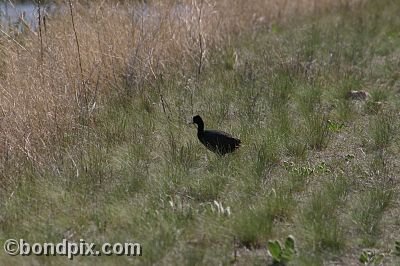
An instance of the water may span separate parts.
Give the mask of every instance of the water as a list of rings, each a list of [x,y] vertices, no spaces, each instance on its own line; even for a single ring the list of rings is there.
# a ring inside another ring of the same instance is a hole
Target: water
[[[18,3],[13,5],[7,1],[5,2],[0,2],[0,28],[5,30],[9,30],[11,28],[16,29],[22,31],[25,26],[27,26],[32,29],[35,29],[37,25],[38,10],[38,6],[36,4],[29,2]],[[50,7],[42,7],[41,10],[42,14],[48,13]]]
[[[19,32],[23,32],[27,27],[31,30],[36,31],[38,24],[38,6],[33,2],[25,2],[13,4],[10,4],[10,1],[0,1],[0,30],[5,31],[6,32],[10,30]],[[146,3],[143,3],[138,5],[134,5],[134,10],[121,10],[121,12],[131,12],[133,21],[147,24],[156,23],[161,20],[160,15],[155,9],[150,8]],[[41,5],[41,13],[42,17],[56,14],[56,13],[65,11],[65,6],[61,5],[62,6],[54,4]],[[173,16],[180,15],[193,16],[193,10],[189,6],[178,4],[171,11]],[[1,31],[0,32],[1,37]]]

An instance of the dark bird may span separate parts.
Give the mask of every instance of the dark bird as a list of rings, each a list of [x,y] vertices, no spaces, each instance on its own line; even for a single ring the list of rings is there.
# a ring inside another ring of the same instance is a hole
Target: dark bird
[[[193,116],[192,124],[197,124],[197,135],[200,142],[210,150],[220,155],[225,155],[226,153],[230,153],[239,148],[241,141],[238,139],[233,137],[229,134],[225,132],[217,130],[204,130],[204,123],[202,119],[199,115]]]

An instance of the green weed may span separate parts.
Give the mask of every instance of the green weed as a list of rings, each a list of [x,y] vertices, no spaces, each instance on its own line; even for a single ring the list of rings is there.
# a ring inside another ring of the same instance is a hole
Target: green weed
[[[382,253],[377,253],[373,250],[363,250],[363,251],[360,256],[359,260],[362,264],[370,266],[370,265],[374,265],[379,266],[377,265],[382,265],[383,259],[384,261],[385,255]]]
[[[233,229],[236,236],[238,240],[242,245],[250,248],[254,248],[258,247],[269,237],[272,232],[273,228],[273,222],[274,220],[269,211],[266,205],[260,204],[260,206],[256,206],[242,211],[238,213],[234,221]]]
[[[374,148],[377,149],[384,149],[389,147],[390,146],[395,135],[395,126],[394,119],[391,114],[380,114],[372,121],[370,130],[372,139],[373,139]]]
[[[295,245],[295,239],[293,236],[289,235],[286,239],[283,246],[279,240],[272,241],[268,241],[267,248],[268,250],[268,254],[272,257],[274,266],[275,265],[285,265],[291,261],[296,253],[297,253]]]
[[[362,235],[362,242],[367,246],[372,246],[374,245],[379,234],[379,222],[382,217],[383,213],[389,206],[393,198],[393,191],[389,189],[377,185],[360,194],[359,198],[352,211],[353,220],[356,223],[357,229],[361,231]]]
[[[329,124],[328,124],[326,116],[318,113],[314,113],[306,117],[307,133],[306,137],[308,145],[312,149],[321,150],[326,148],[329,142],[331,134],[329,128]]]
[[[308,233],[307,236],[308,240],[313,248],[320,252],[327,250],[338,251],[344,248],[345,238],[343,227],[337,215],[338,208],[345,203],[347,192],[347,180],[343,177],[339,176],[335,180],[327,182],[322,190],[313,194],[307,207],[303,211],[303,223]]]

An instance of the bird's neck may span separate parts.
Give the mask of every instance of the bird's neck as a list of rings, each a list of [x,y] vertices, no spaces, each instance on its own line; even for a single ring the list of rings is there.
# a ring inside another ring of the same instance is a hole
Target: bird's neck
[[[198,135],[202,135],[204,132],[204,124],[200,123],[202,124],[198,124],[198,133],[197,131]]]

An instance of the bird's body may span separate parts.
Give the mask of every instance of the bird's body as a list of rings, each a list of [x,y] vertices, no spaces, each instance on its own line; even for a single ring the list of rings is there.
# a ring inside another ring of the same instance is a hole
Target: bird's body
[[[197,124],[197,128],[198,130],[197,134],[198,138],[202,144],[210,150],[220,155],[225,155],[226,153],[230,153],[239,148],[241,141],[238,139],[225,132],[217,130],[204,130],[204,123],[200,116],[196,115],[198,116],[193,117],[193,122],[191,123]]]

